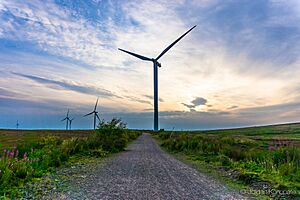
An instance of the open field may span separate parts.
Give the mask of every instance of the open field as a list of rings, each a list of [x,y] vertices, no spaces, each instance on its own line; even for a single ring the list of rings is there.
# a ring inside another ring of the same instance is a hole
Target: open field
[[[274,137],[286,136],[290,134],[300,134],[300,123],[290,123],[286,124],[278,124],[274,125],[258,126],[241,128],[229,129],[212,130],[204,131],[191,131],[191,133],[199,133],[214,134],[216,133],[226,135],[226,134],[233,135],[238,135],[243,136],[241,135],[252,136],[265,136],[263,137],[269,136]]]
[[[163,147],[176,154],[184,155],[194,163],[201,165],[211,166],[211,168],[220,169],[230,174],[230,178],[234,179],[243,184],[250,186],[258,182],[265,182],[269,184],[271,188],[280,191],[284,190],[289,190],[299,194],[300,188],[300,123],[288,124],[235,129],[204,131],[196,131],[176,132],[168,131],[157,133]]]
[[[57,136],[63,139],[71,138],[74,137],[85,138],[89,135],[95,132],[93,131],[95,130],[27,130],[5,129],[0,129],[0,150],[2,150],[5,148],[11,148],[15,145],[16,146],[23,144],[33,143],[44,137],[51,136],[49,135],[56,136]]]
[[[178,154],[183,155],[195,164],[204,165],[211,169],[221,170],[230,179],[251,187],[257,183],[263,182],[269,184],[268,187],[277,191],[293,191],[300,194],[300,123],[288,124],[235,129],[202,131],[164,131],[153,134],[160,139],[162,146],[169,151]],[[125,144],[137,137],[137,133],[142,131],[127,130],[123,134],[121,125],[120,129],[120,133],[111,128],[116,126],[113,121],[96,131],[92,130],[74,130],[70,131],[58,130],[0,130],[0,149],[12,149],[10,154],[6,153],[3,158],[3,166],[7,172],[14,172],[9,176],[2,176],[2,181],[6,180],[6,183],[16,189],[10,189],[3,185],[2,188],[10,194],[22,185],[33,180],[34,177],[40,177],[49,172],[51,168],[61,165],[67,161],[70,156],[80,154],[87,156],[93,155],[102,157],[106,155],[106,152],[117,152],[125,146]],[[13,148],[15,145],[19,150],[19,157],[12,153],[17,153]],[[9,162],[14,162],[14,168],[10,168]],[[31,150],[31,144],[35,145],[34,151]],[[22,156],[25,152],[31,152],[27,155]],[[116,136],[122,133],[123,137]],[[110,147],[115,146],[116,150]],[[9,183],[10,180],[17,180]],[[29,171],[30,176],[23,174],[28,174]],[[115,134],[116,138],[112,138]],[[46,155],[45,159],[42,155]],[[34,161],[33,163],[27,161]]]

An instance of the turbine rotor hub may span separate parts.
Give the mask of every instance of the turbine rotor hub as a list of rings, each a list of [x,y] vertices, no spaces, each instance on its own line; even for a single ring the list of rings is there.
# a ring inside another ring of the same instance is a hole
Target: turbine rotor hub
[[[162,66],[161,63],[159,63],[156,59],[152,58],[152,61],[157,64],[158,67],[161,67]]]

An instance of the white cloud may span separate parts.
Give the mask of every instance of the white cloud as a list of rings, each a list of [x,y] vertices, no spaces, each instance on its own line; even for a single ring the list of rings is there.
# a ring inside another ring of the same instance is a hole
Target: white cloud
[[[17,19],[10,18],[6,23],[2,17],[1,22],[6,33],[3,37],[14,40],[25,40],[38,44],[40,48],[52,54],[68,57],[77,60],[83,61],[89,64],[98,66],[105,65],[114,65],[119,62],[116,56],[113,56],[112,52],[106,49],[106,45],[110,45],[107,40],[110,36],[107,29],[105,30],[101,27],[95,27],[83,18],[72,18],[70,11],[61,8],[51,1],[42,2],[38,1],[32,1],[29,3],[25,3],[21,1],[5,1],[1,4]],[[108,62],[107,58],[111,58]],[[118,62],[114,62],[115,59]]]

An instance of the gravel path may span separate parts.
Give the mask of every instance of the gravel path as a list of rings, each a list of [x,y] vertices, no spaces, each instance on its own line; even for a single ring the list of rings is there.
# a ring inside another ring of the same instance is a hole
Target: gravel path
[[[153,200],[158,199],[185,199],[189,200],[198,199],[247,199],[230,190],[224,186],[185,164],[179,161],[170,155],[161,150],[153,138],[148,134],[144,134],[129,146],[127,151],[115,155],[107,159],[100,165],[86,176],[84,179],[74,180],[73,184],[75,189],[67,194],[63,195],[63,199],[149,199]]]

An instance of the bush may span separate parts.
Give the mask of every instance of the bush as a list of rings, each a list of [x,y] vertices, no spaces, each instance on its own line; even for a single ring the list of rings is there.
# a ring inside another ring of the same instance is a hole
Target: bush
[[[95,143],[103,148],[103,150],[111,152],[116,152],[121,151],[125,148],[129,138],[128,139],[127,133],[126,124],[121,121],[121,119],[114,118],[109,122],[101,121],[99,125],[95,135],[91,138]]]

